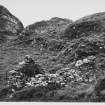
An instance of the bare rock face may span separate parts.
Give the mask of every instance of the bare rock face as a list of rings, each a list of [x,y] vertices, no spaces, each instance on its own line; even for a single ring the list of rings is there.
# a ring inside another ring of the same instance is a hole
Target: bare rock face
[[[18,18],[17,18],[10,13],[6,8],[1,5],[0,6],[0,43],[4,42],[10,39],[14,39],[23,29],[23,25]]]

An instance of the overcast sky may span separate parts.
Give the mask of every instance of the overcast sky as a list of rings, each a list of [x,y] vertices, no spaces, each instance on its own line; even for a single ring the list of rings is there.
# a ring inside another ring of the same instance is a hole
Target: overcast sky
[[[87,15],[99,12],[105,12],[105,0],[0,0],[0,4],[5,6],[8,10],[22,21],[25,26],[33,23],[37,21],[46,20],[51,18],[54,17],[68,18],[74,20],[76,20],[86,15]]]

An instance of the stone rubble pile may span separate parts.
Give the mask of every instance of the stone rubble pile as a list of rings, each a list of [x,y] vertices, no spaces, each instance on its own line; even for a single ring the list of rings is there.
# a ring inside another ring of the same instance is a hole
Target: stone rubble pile
[[[69,82],[78,82],[76,81],[81,82],[82,80],[81,73],[79,71],[75,71],[75,69],[71,69],[71,70],[68,68],[63,68],[66,70],[59,71],[55,74],[51,74],[47,73],[49,74],[46,74],[42,75],[44,74],[39,74],[35,75],[35,77],[26,78],[20,73],[14,72],[13,74],[13,70],[12,72],[11,70],[12,74],[13,75],[9,76],[9,80],[8,82],[9,86],[15,87],[16,89],[18,88],[22,89],[21,88],[25,87],[29,87],[34,86],[34,87],[43,86],[49,86],[47,85],[55,83],[58,84],[62,87],[66,86]]]
[[[59,84],[60,88],[68,86],[68,84],[76,82],[80,83],[81,82],[86,82],[88,81],[89,83],[89,79],[86,79],[85,75],[83,75],[83,73],[79,70],[75,68],[69,69],[71,68],[63,68],[59,70],[54,74],[47,73],[43,74],[37,74],[33,77],[28,77],[24,76],[24,74],[19,71],[11,70],[9,73],[8,85],[12,88],[11,89],[12,93],[15,93],[17,91],[27,87],[41,87],[39,86],[46,87],[50,85],[48,84],[52,85],[50,84],[54,84],[58,86]],[[77,68],[85,63],[87,63],[92,62],[95,58],[94,56],[90,56],[82,60],[78,60],[75,65],[76,68],[77,66]]]

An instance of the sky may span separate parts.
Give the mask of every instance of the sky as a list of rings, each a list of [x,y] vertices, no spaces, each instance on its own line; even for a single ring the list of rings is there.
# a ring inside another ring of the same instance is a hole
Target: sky
[[[89,15],[95,13],[101,12],[105,12],[105,0],[0,0],[0,4],[6,7],[10,12],[21,20],[25,27],[26,26],[30,24],[34,23],[38,21],[45,20],[47,20],[53,17],[67,18],[70,19],[74,20],[74,21],[78,19],[87,15]]]

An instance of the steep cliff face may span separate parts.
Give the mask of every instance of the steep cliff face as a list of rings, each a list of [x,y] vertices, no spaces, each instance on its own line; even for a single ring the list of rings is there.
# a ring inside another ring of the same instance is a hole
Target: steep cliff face
[[[4,6],[0,5],[0,43],[1,43],[10,39],[14,39],[23,29],[23,25],[20,20],[11,14]]]

